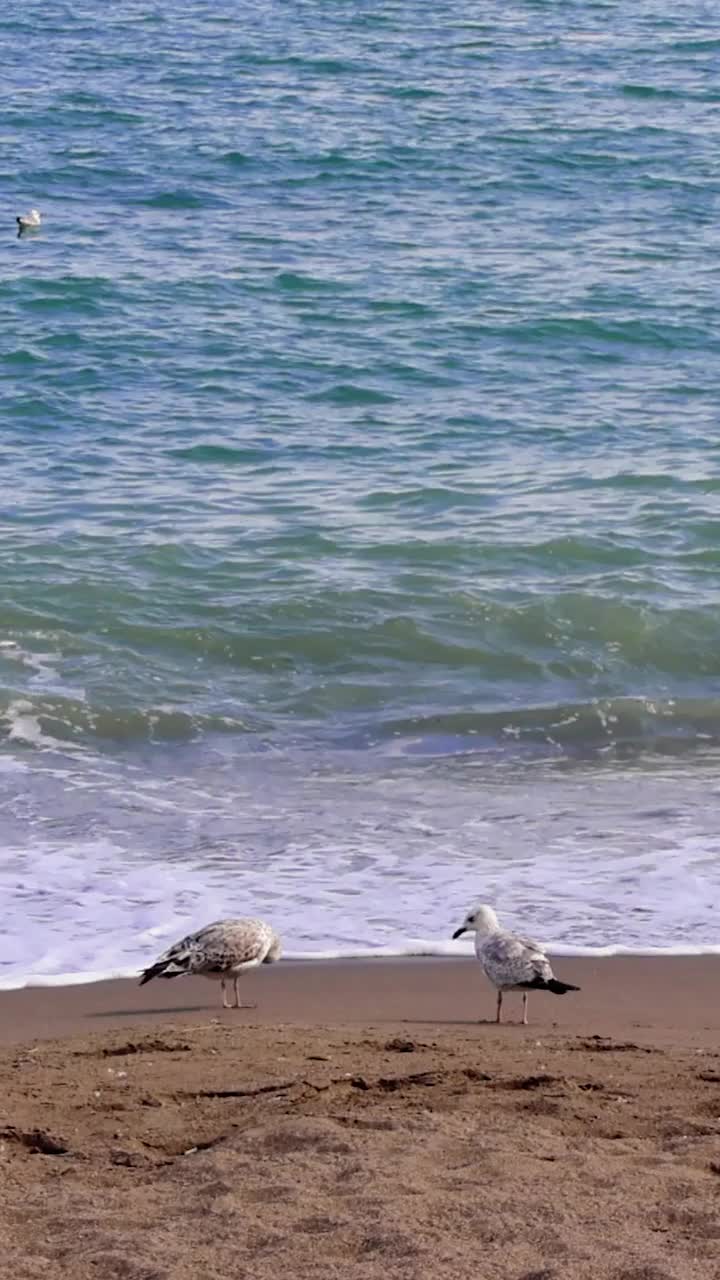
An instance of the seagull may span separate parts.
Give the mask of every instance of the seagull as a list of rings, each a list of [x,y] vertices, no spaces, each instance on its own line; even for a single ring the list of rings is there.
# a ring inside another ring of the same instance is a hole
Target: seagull
[[[455,940],[467,931],[475,932],[475,950],[486,977],[497,989],[496,1022],[500,1024],[503,993],[510,990],[521,990],[523,995],[523,1025],[527,1025],[528,990],[544,990],[561,995],[581,988],[557,980],[542,947],[532,940],[515,935],[500,928],[498,917],[491,906],[480,904],[471,909],[463,923],[452,935]]]
[[[19,215],[15,218],[18,226],[18,235],[22,235],[25,231],[37,229],[41,224],[41,215],[37,209],[31,209],[29,214]]]
[[[143,985],[154,978],[160,977],[168,979],[183,975],[199,975],[220,981],[224,1008],[253,1007],[241,1005],[238,987],[239,977],[244,970],[278,961],[281,951],[280,939],[270,925],[257,918],[227,919],[214,922],[180,940],[161,955],[156,962],[142,972],[139,985]],[[226,997],[226,982],[229,978],[234,982],[235,1004],[228,1003]]]

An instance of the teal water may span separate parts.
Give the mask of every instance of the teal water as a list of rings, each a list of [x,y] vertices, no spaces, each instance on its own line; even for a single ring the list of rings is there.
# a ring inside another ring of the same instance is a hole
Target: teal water
[[[0,876],[8,928],[0,954],[0,979],[128,967],[187,922],[242,908],[274,915],[297,951],[427,946],[445,938],[471,898],[487,896],[566,945],[705,946],[715,943],[717,750],[720,745],[720,539],[718,249],[720,46],[712,8],[692,0],[675,16],[656,3],[423,5],[299,2],[252,7],[173,0],[105,6],[85,0],[48,7],[31,0],[0,18],[6,90],[0,112],[5,245],[0,283],[2,609],[0,615],[0,797],[7,830]],[[36,205],[44,216],[39,233],[15,237],[14,215]]]

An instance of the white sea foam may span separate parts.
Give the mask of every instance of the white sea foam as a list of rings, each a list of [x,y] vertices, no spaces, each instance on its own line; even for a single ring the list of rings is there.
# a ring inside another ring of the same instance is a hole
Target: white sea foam
[[[4,820],[4,846],[0,869],[3,928],[0,943],[0,987],[96,980],[102,976],[134,974],[181,934],[228,914],[256,914],[269,920],[283,936],[285,956],[300,958],[467,954],[470,946],[449,938],[468,900],[502,903],[504,922],[546,942],[557,955],[708,954],[719,953],[720,856],[714,772],[651,777],[564,773],[549,778],[536,771],[496,784],[473,769],[392,767],[364,777],[341,763],[326,769],[280,758],[238,761],[233,743],[204,757],[193,749],[191,770],[183,774],[173,754],[163,775],[122,759],[47,749],[33,753],[32,788],[0,770],[0,799]],[[8,758],[26,763],[29,753],[20,745]]]
[[[431,940],[416,940],[394,946],[379,946],[374,948],[330,949],[316,951],[290,950],[283,952],[283,962],[318,963],[337,961],[371,961],[375,959],[390,959],[451,958],[470,957],[471,947],[457,943],[441,943]],[[655,947],[610,946],[597,948],[573,946],[549,942],[545,948],[550,956],[602,959],[617,956],[672,957],[720,955],[720,945],[699,946]],[[102,971],[73,972],[53,974],[16,975],[7,979],[0,977],[0,990],[65,987],[118,979],[133,980],[138,978],[140,967],[113,967]]]
[[[10,741],[20,742],[35,746],[47,745],[56,746],[43,732],[37,716],[33,712],[33,705],[25,699],[18,699],[9,704],[4,717],[7,722],[7,736]]]
[[[296,842],[274,855],[272,869],[238,854],[194,861],[146,862],[130,855],[123,842],[96,840],[65,847],[52,841],[6,852],[0,875],[5,920],[0,955],[0,989],[94,981],[102,978],[135,975],[156,952],[187,931],[224,915],[254,910],[271,920],[283,935],[287,959],[317,959],[470,955],[470,943],[450,940],[457,904],[479,887],[471,868],[456,865],[448,850],[446,864],[415,827],[416,838],[424,840],[409,859],[385,859],[380,872],[365,833],[362,857],[346,848],[330,875],[323,874],[313,850]],[[698,873],[678,878],[677,869],[662,871],[647,858],[624,859],[611,881],[608,860],[579,874],[583,854],[567,851],[546,854],[535,868],[529,860],[482,877],[490,898],[503,903],[506,919],[545,940],[551,953],[570,956],[720,954],[712,921],[711,876]],[[639,882],[654,907],[651,913],[633,918]],[[554,905],[545,886],[555,878]],[[692,850],[684,849],[686,872]]]

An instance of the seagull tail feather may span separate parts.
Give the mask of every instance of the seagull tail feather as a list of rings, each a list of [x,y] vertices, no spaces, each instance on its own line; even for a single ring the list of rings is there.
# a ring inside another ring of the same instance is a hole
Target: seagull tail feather
[[[580,991],[579,987],[572,984],[568,984],[553,978],[547,982],[546,986],[548,990],[557,995],[562,995],[570,991]]]
[[[154,964],[145,970],[142,974],[138,985],[141,986],[153,979],[161,976],[166,977],[177,976],[176,973],[167,973],[168,961],[162,961]]]

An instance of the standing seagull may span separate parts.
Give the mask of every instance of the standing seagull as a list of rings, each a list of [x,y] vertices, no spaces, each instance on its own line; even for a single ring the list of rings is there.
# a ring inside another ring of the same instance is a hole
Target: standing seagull
[[[162,954],[157,961],[142,973],[139,986],[157,977],[170,979],[182,975],[198,975],[220,981],[224,1008],[241,1008],[238,986],[239,976],[246,970],[278,961],[281,951],[281,940],[269,924],[255,918],[219,920],[182,939]],[[226,979],[233,979],[235,994],[235,1004],[228,1003],[226,997]]]
[[[497,989],[496,1023],[501,1023],[503,991],[521,990],[523,994],[523,1025],[527,1024],[528,990],[544,990],[561,995],[581,988],[555,980],[551,966],[541,946],[530,939],[522,938],[501,929],[495,912],[490,906],[481,904],[473,908],[453,935],[454,940],[467,931],[474,931],[476,954],[486,976]]]
[[[41,224],[41,215],[37,209],[31,209],[29,214],[19,215],[15,218],[18,226],[18,236],[22,235],[25,231],[37,229]]]

